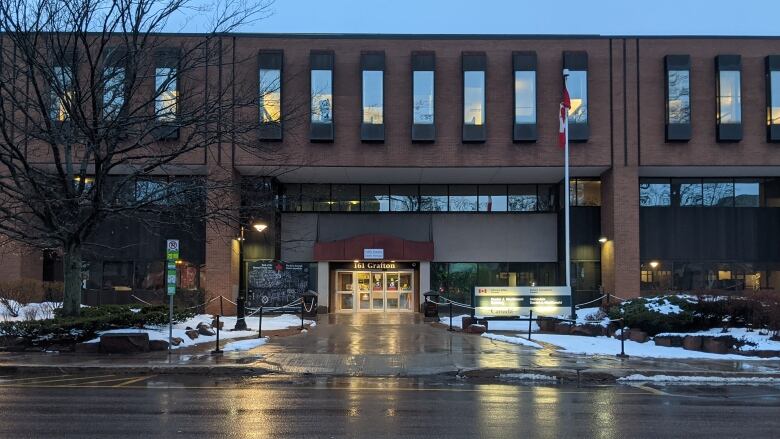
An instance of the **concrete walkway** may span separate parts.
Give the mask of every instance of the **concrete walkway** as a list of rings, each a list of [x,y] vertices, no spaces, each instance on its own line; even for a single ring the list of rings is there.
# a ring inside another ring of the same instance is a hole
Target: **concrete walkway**
[[[612,356],[586,356],[563,354],[548,346],[541,350],[492,340],[478,336],[448,331],[442,327],[423,322],[420,314],[395,314],[322,315],[317,319],[317,326],[307,332],[292,336],[272,338],[267,344],[249,351],[211,355],[212,345],[175,351],[170,357],[165,352],[131,355],[90,355],[66,353],[0,353],[0,372],[57,368],[61,370],[94,370],[104,368],[119,370],[168,373],[259,373],[308,374],[338,376],[417,376],[441,374],[457,374],[469,376],[494,377],[502,373],[542,373],[568,380],[612,381],[616,378],[634,373],[678,375],[780,376],[780,361],[660,360],[637,358],[622,359]]]

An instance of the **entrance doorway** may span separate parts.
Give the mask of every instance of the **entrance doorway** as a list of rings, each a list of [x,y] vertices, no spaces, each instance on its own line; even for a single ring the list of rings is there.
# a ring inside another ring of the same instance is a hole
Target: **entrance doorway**
[[[361,270],[336,270],[336,312],[413,312],[414,276],[414,270],[381,271]]]

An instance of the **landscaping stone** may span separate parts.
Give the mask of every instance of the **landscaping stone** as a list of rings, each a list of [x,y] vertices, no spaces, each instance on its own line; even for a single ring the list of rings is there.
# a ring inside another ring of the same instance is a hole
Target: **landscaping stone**
[[[704,352],[719,354],[726,354],[729,350],[729,344],[726,340],[722,340],[718,338],[712,337],[706,337],[703,342],[703,348]]]
[[[555,328],[555,332],[558,334],[562,334],[566,335],[571,333],[571,331],[572,325],[567,323],[556,323]]]
[[[477,319],[476,323],[475,324],[479,325],[484,326],[486,332],[487,331],[489,330],[489,321],[486,319]]]
[[[74,352],[79,353],[98,353],[100,350],[100,343],[78,343],[74,345]]]
[[[199,335],[199,330],[189,329],[185,331],[185,334],[192,340],[196,339]]]
[[[462,319],[462,323],[461,327],[463,328],[467,328],[472,324],[476,323],[476,319],[472,317],[468,316],[464,316]]]
[[[703,336],[685,336],[683,340],[683,348],[687,350],[701,351],[703,346]]]
[[[485,326],[478,324],[472,324],[467,327],[465,332],[472,334],[480,334],[485,333],[487,329]]]
[[[178,337],[173,337],[171,341],[174,346],[178,346],[185,341],[182,338]]]
[[[683,347],[683,336],[656,336],[652,339],[657,346],[670,347]]]
[[[147,333],[111,333],[101,335],[99,345],[100,352],[107,353],[128,353],[147,352],[150,350],[149,343],[149,337]]]
[[[151,351],[163,351],[168,349],[169,345],[168,341],[164,340],[150,340],[149,342],[149,346]]]
[[[578,325],[573,327],[570,332],[572,335],[591,336],[600,336],[604,335],[604,328],[599,325],[593,325],[585,324],[583,325]]]
[[[632,341],[640,343],[644,343],[648,341],[649,339],[648,334],[645,332],[640,330],[634,329],[629,330],[629,335],[628,339]]]
[[[557,319],[550,317],[537,317],[537,324],[541,332],[555,332],[555,326],[557,322]]]
[[[215,331],[213,331],[211,326],[206,323],[202,322],[195,327],[200,335],[209,336],[213,336],[215,335]]]

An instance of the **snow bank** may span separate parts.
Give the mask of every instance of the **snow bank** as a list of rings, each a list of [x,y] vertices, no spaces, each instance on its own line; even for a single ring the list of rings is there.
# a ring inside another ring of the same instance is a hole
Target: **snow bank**
[[[263,345],[268,341],[267,337],[263,337],[265,338],[243,340],[231,342],[225,345],[222,350],[226,352],[235,351],[247,351]]]
[[[482,336],[483,337],[494,340],[502,341],[518,345],[528,346],[529,347],[541,349],[543,347],[536,343],[525,338],[519,337],[514,337],[497,334],[489,333],[483,333]]]
[[[525,373],[509,373],[507,374],[500,374],[498,379],[502,379],[516,381],[548,382],[557,383],[558,379],[555,377],[541,374]]]
[[[54,311],[62,306],[62,302],[52,302],[30,303],[26,305],[22,305],[14,301],[9,302],[14,309],[19,308],[18,316],[12,316],[6,306],[0,303],[0,321],[26,321],[50,319],[54,317]]]
[[[780,341],[771,340],[771,333],[763,333],[755,330],[749,331],[745,328],[730,328],[726,333],[722,332],[722,328],[713,328],[708,330],[689,333],[661,333],[656,336],[676,336],[683,337],[691,335],[698,336],[725,337],[732,337],[738,340],[748,343],[740,347],[739,350],[744,352],[760,350],[771,350],[780,351]]]
[[[616,380],[619,382],[625,383],[640,382],[679,383],[707,383],[730,384],[767,384],[780,383],[780,378],[770,377],[730,377],[708,376],[683,376],[655,375],[647,376],[639,374],[633,374]]]
[[[600,315],[600,307],[592,307],[577,310],[577,324],[597,324],[606,327],[609,323],[608,317]],[[488,320],[488,331],[511,331],[528,333],[528,321],[512,320]],[[470,317],[466,314],[453,316],[452,323],[453,327],[462,329],[462,321],[463,317]],[[449,316],[442,316],[440,308],[440,323],[449,325],[450,321]],[[532,332],[539,332],[539,327],[535,319],[531,324],[531,328]],[[567,320],[570,316],[567,314],[555,316]],[[520,317],[528,319],[528,314]]]

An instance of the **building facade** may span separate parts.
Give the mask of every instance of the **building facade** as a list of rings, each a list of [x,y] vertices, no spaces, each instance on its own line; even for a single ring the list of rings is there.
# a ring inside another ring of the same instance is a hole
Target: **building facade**
[[[273,155],[236,147],[229,139],[187,159],[195,178],[231,178],[238,188],[232,201],[244,224],[243,241],[237,227],[198,226],[195,233],[179,237],[174,227],[129,243],[122,252],[93,254],[85,271],[86,294],[162,293],[165,238],[183,239],[180,288],[203,290],[207,297],[235,298],[244,289],[250,304],[282,304],[305,289],[317,291],[320,305],[330,312],[411,312],[419,310],[423,292],[433,290],[459,302],[470,302],[474,286],[563,285],[563,152],[557,145],[563,68],[569,70],[570,109],[572,278],[575,302],[585,301],[607,292],[623,298],[672,291],[739,294],[749,290],[780,290],[780,42],[775,38],[542,36],[302,35],[236,35],[222,36],[223,51],[211,77],[231,78],[228,96],[257,96],[257,105],[245,116],[263,122],[255,140]],[[5,252],[2,265],[4,276],[57,280],[57,252]],[[132,224],[112,224],[99,239],[133,239]]]

